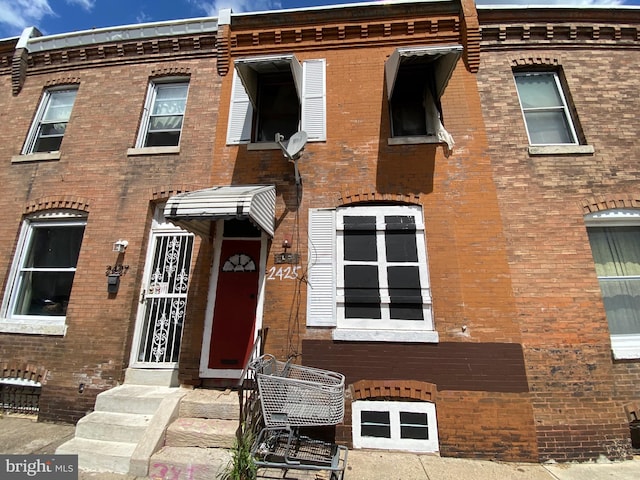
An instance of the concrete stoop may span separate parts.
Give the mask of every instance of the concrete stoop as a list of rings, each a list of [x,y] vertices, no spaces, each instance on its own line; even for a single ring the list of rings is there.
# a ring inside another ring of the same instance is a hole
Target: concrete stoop
[[[239,420],[239,408],[237,392],[196,389],[186,394],[181,400],[179,410],[179,417],[172,422],[167,429],[164,446],[150,458],[148,476],[155,480],[163,479],[188,480],[212,479],[227,466],[231,458],[230,449],[234,442]]]
[[[178,388],[124,384],[99,394],[96,399],[95,411],[80,419],[77,424],[74,438],[58,447],[56,454],[78,454],[79,468],[83,470],[109,472],[125,474],[129,473],[132,459],[140,449],[156,451],[159,441],[157,423],[163,421],[162,434],[168,420],[156,419],[158,410],[166,411],[172,403],[177,404],[180,397],[186,393]],[[160,408],[165,401],[165,408]]]
[[[150,463],[148,477],[153,480],[213,480],[218,478],[218,473],[222,472],[231,459],[231,455],[229,450],[221,448],[172,447],[165,446],[153,456]]]

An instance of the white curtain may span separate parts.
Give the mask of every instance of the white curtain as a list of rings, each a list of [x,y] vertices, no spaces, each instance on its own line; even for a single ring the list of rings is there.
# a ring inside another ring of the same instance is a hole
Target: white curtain
[[[427,133],[436,135],[439,141],[446,143],[449,151],[452,151],[455,143],[453,138],[449,132],[443,126],[440,115],[436,106],[434,97],[428,84],[424,88],[424,105],[426,117]]]
[[[611,334],[640,334],[640,227],[596,227],[588,229],[590,242],[606,310]]]

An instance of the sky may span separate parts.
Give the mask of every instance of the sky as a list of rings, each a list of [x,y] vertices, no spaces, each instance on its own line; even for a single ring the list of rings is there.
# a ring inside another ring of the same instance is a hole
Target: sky
[[[356,3],[348,0],[0,0],[0,38],[19,36],[24,28],[35,25],[44,35],[49,35],[114,26],[212,16],[217,16],[219,8],[231,8],[235,13],[320,6],[335,4]],[[602,6],[640,5],[640,0],[475,0],[478,5],[516,4]]]

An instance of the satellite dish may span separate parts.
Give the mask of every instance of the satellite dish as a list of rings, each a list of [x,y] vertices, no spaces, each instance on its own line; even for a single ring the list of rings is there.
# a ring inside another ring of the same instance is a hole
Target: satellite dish
[[[300,153],[305,146],[307,142],[307,136],[306,132],[301,130],[292,135],[289,140],[286,149],[290,157],[294,157]]]
[[[283,152],[284,156],[294,163],[294,168],[296,185],[301,185],[301,180],[298,168],[297,161],[307,142],[307,134],[305,131],[301,130],[292,135],[285,145],[282,141],[285,138],[280,134],[276,132],[275,139],[276,143],[278,144]]]
[[[301,130],[292,135],[286,144],[282,143],[284,137],[278,133],[277,133],[275,137],[276,143],[278,143],[284,154],[289,160],[293,161],[297,160],[298,156],[304,148],[306,144],[307,140],[307,136],[306,132]]]

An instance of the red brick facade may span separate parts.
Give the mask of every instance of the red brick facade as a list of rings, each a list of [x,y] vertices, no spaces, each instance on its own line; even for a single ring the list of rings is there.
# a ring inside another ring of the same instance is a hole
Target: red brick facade
[[[0,360],[12,364],[30,364],[49,371],[40,399],[40,419],[74,422],[92,408],[97,394],[122,382],[129,355],[153,206],[176,192],[208,186],[215,125],[200,118],[216,119],[218,82],[213,55],[214,34],[197,39],[184,36],[181,48],[154,48],[151,42],[113,44],[31,54],[25,80],[18,94],[12,94],[10,69],[3,66],[0,104],[7,127],[0,149],[3,161],[0,177],[7,193],[1,210],[0,249],[5,262],[0,265],[4,293],[22,219],[29,214],[62,208],[87,213],[87,223],[66,318],[67,331],[64,336],[0,333]],[[149,78],[178,74],[190,76],[190,88],[181,146],[179,154],[127,156],[127,150],[134,146]],[[59,160],[23,162],[19,155],[45,87],[71,83],[78,85],[78,94],[63,142]],[[129,246],[121,261],[129,265],[116,296],[107,294],[105,269],[119,260],[111,245],[119,238],[129,239]],[[194,40],[199,40],[201,50],[194,50]]]
[[[0,332],[0,363],[11,368],[30,365],[34,371],[48,371],[40,406],[40,419],[74,422],[92,408],[97,394],[123,381],[132,346],[154,206],[179,193],[225,185],[276,185],[275,235],[268,241],[261,324],[268,328],[265,350],[280,359],[295,355],[302,364],[344,372],[349,386],[345,422],[334,430],[338,442],[351,444],[351,402],[378,399],[431,402],[436,404],[441,455],[523,461],[622,458],[629,454],[629,432],[622,407],[640,395],[638,361],[612,361],[608,327],[582,216],[618,205],[638,207],[635,131],[634,56],[637,43],[636,29],[602,13],[590,31],[581,19],[526,24],[509,17],[477,12],[471,0],[452,2],[360,6],[234,16],[215,31],[28,52],[26,65],[24,52],[8,41],[2,50],[0,105],[6,128],[0,147],[0,179],[7,193],[0,214],[0,274],[2,293],[7,286],[22,219],[30,213],[65,208],[88,214],[63,336]],[[331,329],[307,327],[309,209],[392,203],[422,207],[437,343],[334,341]],[[292,166],[278,149],[256,149],[226,143],[234,64],[237,58],[292,53],[300,60],[326,60],[326,141],[308,142],[298,164],[303,183],[299,193]],[[462,45],[464,50],[441,99],[444,124],[456,141],[452,153],[441,143],[389,145],[391,131],[383,65],[397,47]],[[595,154],[531,156],[511,69],[530,63],[563,67],[584,135]],[[133,152],[149,80],[167,76],[189,77],[189,90],[179,153]],[[211,238],[196,237],[179,363],[179,381],[184,386],[209,387],[222,383],[200,377],[200,364],[215,248]],[[69,83],[78,85],[78,93],[57,161],[27,161],[19,155],[45,87]],[[119,261],[130,265],[116,295],[106,293],[105,267]],[[301,261],[297,265],[274,263],[286,238]],[[130,241],[121,258],[110,249],[118,237]],[[299,268],[293,276],[277,275],[281,267]]]
[[[608,456],[625,449],[628,427],[622,406],[640,395],[637,361],[613,361],[608,328],[583,217],[587,213],[615,208],[636,208],[638,174],[635,162],[639,152],[636,140],[638,102],[632,92],[633,72],[637,57],[638,14],[625,12],[625,25],[600,12],[569,11],[549,12],[530,12],[525,24],[521,12],[509,14],[480,9],[483,50],[478,80],[500,210],[504,221],[507,252],[520,327],[541,459],[579,460],[603,454]],[[530,155],[527,151],[528,141],[513,77],[513,69],[522,66],[544,66],[562,69],[587,144],[594,147],[594,154]]]

